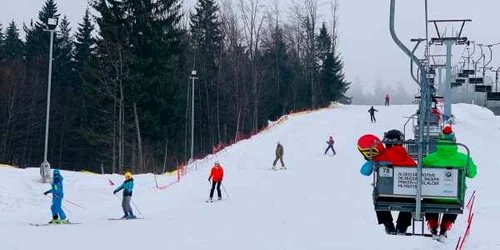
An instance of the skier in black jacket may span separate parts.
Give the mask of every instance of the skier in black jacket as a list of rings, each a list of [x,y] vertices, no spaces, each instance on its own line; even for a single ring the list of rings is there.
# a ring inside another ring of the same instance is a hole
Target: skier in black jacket
[[[378,110],[374,109],[374,108],[372,105],[371,107],[368,111],[370,114],[370,118],[372,123],[376,123],[375,112],[378,112]]]

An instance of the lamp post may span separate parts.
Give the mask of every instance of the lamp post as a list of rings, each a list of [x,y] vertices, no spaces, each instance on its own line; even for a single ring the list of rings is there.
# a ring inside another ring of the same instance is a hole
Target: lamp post
[[[43,31],[48,31],[50,34],[49,58],[48,79],[47,98],[46,121],[45,132],[44,155],[44,159],[40,167],[40,173],[42,178],[42,182],[45,183],[49,182],[51,178],[50,168],[50,164],[47,159],[48,149],[49,122],[50,118],[50,111],[51,89],[52,63],[53,47],[53,41],[54,33],[58,23],[58,17],[54,17],[52,18],[48,18],[47,27],[49,27]]]
[[[189,77],[192,81],[192,85],[191,89],[192,93],[191,102],[192,100],[191,107],[191,141],[190,156],[189,163],[192,163],[194,159],[194,154],[193,156],[194,148],[194,92],[194,87],[195,79],[198,79],[198,77],[196,77],[197,72],[196,70],[192,70],[191,72],[191,76]]]

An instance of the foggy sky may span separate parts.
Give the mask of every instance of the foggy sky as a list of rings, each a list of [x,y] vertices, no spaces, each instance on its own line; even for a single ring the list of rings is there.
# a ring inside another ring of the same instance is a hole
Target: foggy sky
[[[358,79],[369,89],[373,89],[376,79],[380,80],[386,84],[403,84],[407,90],[416,90],[416,85],[411,79],[409,73],[409,59],[396,46],[390,37],[389,30],[389,0],[339,0],[340,5],[339,14],[339,48],[344,61],[347,80],[352,81]],[[467,23],[464,29],[464,35],[479,43],[488,44],[500,42],[500,0],[429,0],[429,19],[472,19],[472,23]],[[410,38],[425,37],[424,0],[396,0],[396,31],[402,41],[409,47],[414,47],[409,41]],[[0,21],[4,28],[13,19],[21,29],[22,22],[28,23],[31,18],[35,20],[45,0],[1,0]],[[60,13],[68,16],[75,30],[76,23],[80,22],[87,5],[86,0],[56,0]],[[330,0],[319,0],[320,5],[320,14],[317,22],[329,22],[331,17],[329,4]],[[292,1],[288,0],[279,0],[284,16],[288,10],[287,5]],[[454,47],[454,59],[458,60],[464,49],[462,45],[461,47]],[[494,57],[490,66],[497,68],[500,64],[500,59]],[[187,0],[184,8],[190,8],[196,0]],[[433,53],[444,54],[443,48],[434,48]],[[500,57],[500,46],[499,44],[493,54]],[[430,36],[435,36],[434,27],[429,26]],[[261,4],[272,1],[260,0]],[[448,31],[458,28],[449,26]],[[442,32],[447,27],[443,25]]]

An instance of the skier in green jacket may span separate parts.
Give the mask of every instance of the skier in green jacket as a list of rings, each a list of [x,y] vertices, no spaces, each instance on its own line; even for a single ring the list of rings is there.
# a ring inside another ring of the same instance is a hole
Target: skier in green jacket
[[[438,143],[447,143],[449,145],[441,144],[436,146],[436,152],[431,153],[423,159],[423,167],[430,167],[434,166],[439,167],[446,167],[461,168],[467,166],[466,175],[469,178],[474,178],[477,173],[477,167],[474,163],[471,157],[463,153],[459,152],[456,144],[449,144],[450,143],[454,143],[456,140],[455,136],[450,125],[444,127],[439,139]],[[457,214],[443,214],[441,222],[439,236],[447,237],[446,233],[450,230],[457,217]],[[438,223],[439,213],[426,213],[427,224],[432,234],[437,236]],[[452,200],[435,200],[440,203],[444,203],[457,202]],[[465,193],[465,185],[459,194],[463,197]]]

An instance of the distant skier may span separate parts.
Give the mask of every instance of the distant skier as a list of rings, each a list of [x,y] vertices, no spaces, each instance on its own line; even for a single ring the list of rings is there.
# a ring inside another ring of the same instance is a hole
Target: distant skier
[[[45,192],[44,191],[44,195],[51,193],[52,195],[52,201],[51,210],[53,219],[48,223],[55,224],[61,224],[68,223],[67,218],[62,208],[62,202],[64,197],[63,184],[63,178],[59,169],[53,169],[53,176],[51,184],[51,189]]]
[[[375,112],[378,112],[378,110],[374,109],[374,108],[372,105],[371,107],[368,111],[370,114],[370,118],[372,123],[376,123]]]
[[[441,122],[441,114],[438,108],[436,107],[438,106],[434,106],[431,110],[430,112],[433,118],[439,123]]]
[[[133,212],[132,208],[130,204],[132,196],[134,184],[134,181],[131,173],[130,172],[126,172],[124,176],[125,177],[125,181],[113,191],[113,194],[115,194],[123,189],[123,191],[122,208],[124,212],[124,217],[123,215],[122,219],[136,219],[136,217],[133,213]]]
[[[215,188],[217,188],[218,201],[222,199],[222,196],[220,187],[223,179],[224,173],[224,171],[222,167],[219,162],[220,161],[215,161],[214,166],[211,168],[210,175],[208,178],[209,183],[211,180],[212,184],[210,192],[209,201],[212,201],[214,193]]]
[[[385,133],[384,138],[382,142],[376,137],[372,135],[366,135],[361,137],[358,141],[358,149],[365,157],[368,161],[363,165],[360,171],[362,175],[369,176],[372,172],[372,161],[380,166],[388,166],[386,165],[415,167],[418,164],[410,157],[401,143],[404,139],[404,135],[399,130],[393,129]],[[405,234],[408,228],[411,224],[411,220],[412,216],[410,212],[400,212],[397,219],[397,224],[395,228],[392,215],[390,211],[376,211],[378,224],[383,224],[387,234]],[[371,151],[371,157],[369,154]]]
[[[423,159],[423,166],[432,167],[432,166],[443,167],[461,168],[469,164],[466,170],[466,176],[469,178],[474,178],[477,173],[477,167],[474,163],[471,157],[469,157],[465,154],[458,151],[457,145],[448,145],[438,144],[436,147],[436,152],[431,153]],[[447,233],[451,228],[457,217],[457,214],[443,214],[440,225],[438,219],[440,214],[436,213],[426,213],[427,224],[432,235],[437,237],[438,231],[438,224],[440,228],[439,236],[445,238],[447,237]],[[450,125],[446,125],[443,129],[438,142],[445,143],[452,143],[456,141],[456,138]],[[453,203],[453,201],[436,199],[436,203]],[[463,185],[461,192],[462,196],[465,192],[465,185]]]
[[[332,136],[330,136],[328,141],[325,142],[329,145],[328,146],[326,149],[324,155],[325,153],[325,156],[330,148],[333,152],[333,155],[336,155],[336,151],[334,149],[333,144],[334,146],[334,141]]]
[[[284,149],[281,143],[278,140],[275,152],[276,157],[274,161],[273,160],[273,165],[272,169],[275,170],[276,170],[275,166],[278,160],[280,160],[281,165],[281,169],[286,169],[286,168],[283,161]]]
[[[386,94],[385,99],[385,106],[389,106],[390,102],[390,99],[389,94]]]

